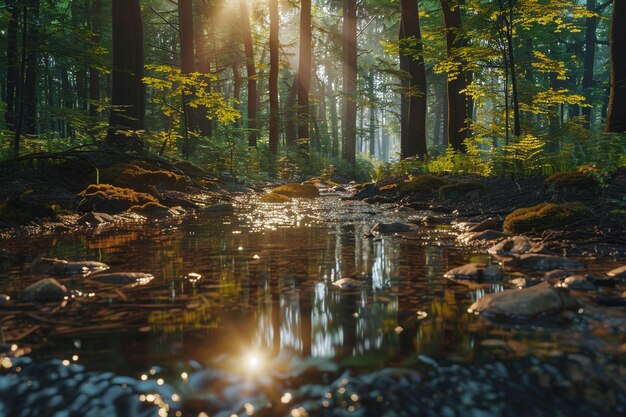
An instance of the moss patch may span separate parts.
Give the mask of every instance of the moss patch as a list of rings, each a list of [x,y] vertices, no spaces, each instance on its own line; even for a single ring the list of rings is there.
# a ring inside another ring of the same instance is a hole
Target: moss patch
[[[503,228],[505,232],[512,233],[521,233],[533,231],[540,231],[562,227],[573,222],[590,216],[592,211],[581,202],[571,202],[562,204],[544,203],[530,207],[518,209],[509,214],[505,219]]]
[[[318,189],[315,185],[309,184],[302,184],[292,183],[290,184],[283,185],[273,189],[272,193],[281,195],[293,198],[313,198],[321,196]]]
[[[128,188],[147,193],[151,192],[152,186],[158,190],[171,190],[184,191],[188,184],[187,179],[183,176],[170,171],[154,169],[152,169],[146,164],[117,164],[103,170],[101,177],[102,182],[113,185],[117,187]]]
[[[397,189],[401,194],[427,192],[437,190],[441,187],[449,184],[449,181],[443,178],[427,174],[411,176],[408,179],[398,185]]]
[[[102,184],[98,185],[90,185],[78,194],[79,198],[82,202],[79,209],[83,211],[91,211],[93,210],[108,213],[117,213],[125,211],[134,206],[141,206],[151,202],[157,203],[156,198],[148,194],[139,192],[129,188],[118,187],[108,184]]]
[[[199,176],[200,177],[206,175],[206,171],[190,162],[183,160],[173,162],[174,166],[182,171],[187,175]]]
[[[273,193],[268,193],[261,196],[260,198],[260,202],[267,203],[284,203],[292,201],[292,198],[291,198],[287,196],[275,193],[271,192]]]
[[[165,217],[171,214],[169,208],[159,203],[151,201],[142,205],[137,205],[130,207],[129,211],[148,217]]]
[[[476,198],[487,193],[487,189],[484,184],[473,182],[460,182],[460,183],[445,185],[439,188],[439,198],[444,200],[453,199],[472,198]]]
[[[588,191],[592,189],[598,188],[599,184],[592,176],[579,172],[570,172],[568,173],[558,173],[551,176],[545,180],[545,184],[548,189],[552,191],[571,193],[578,193]]]

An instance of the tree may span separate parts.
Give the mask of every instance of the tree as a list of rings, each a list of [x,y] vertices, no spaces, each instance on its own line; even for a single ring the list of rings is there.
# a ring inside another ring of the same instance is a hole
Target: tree
[[[180,45],[180,51],[181,73],[185,75],[192,74],[195,70],[194,26],[193,21],[193,7],[192,0],[178,0],[178,12],[179,24],[178,28]],[[184,124],[183,135],[183,144],[182,155],[184,159],[188,159],[190,152],[189,134],[190,130],[195,128],[193,117],[193,110],[189,105],[190,96],[183,93],[183,119]]]
[[[342,127],[343,141],[343,158],[354,168],[356,161],[356,127],[357,105],[357,25],[356,0],[343,0],[343,28],[342,32],[343,72],[343,87],[344,91]]]
[[[401,158],[417,156],[422,159],[427,155],[426,136],[427,92],[426,74],[422,52],[421,35],[417,0],[401,0],[401,18],[399,42],[400,54],[400,68],[402,72],[401,123]]]
[[[6,7],[8,11],[9,17],[7,31],[7,54],[6,77],[6,82],[5,101],[6,105],[5,120],[6,124],[9,129],[15,129],[16,107],[16,90],[19,88],[18,81],[20,77],[18,67],[18,42],[19,10],[16,4],[13,0],[5,0]]]
[[[465,147],[463,143],[467,136],[467,122],[468,117],[467,106],[467,97],[465,91],[467,85],[464,72],[452,76],[448,73],[447,84],[448,118],[448,145],[457,151],[464,151]],[[445,25],[446,47],[448,56],[454,55],[456,49],[463,47],[463,41],[459,33],[461,26],[461,15],[460,6],[451,0],[441,0],[441,2]]]
[[[298,74],[297,78],[298,82],[298,139],[309,140],[309,95],[312,67],[311,46],[312,42],[311,25],[311,0],[301,0],[300,30],[300,38],[299,59]]]
[[[145,123],[145,87],[143,81],[144,61],[143,24],[139,0],[112,0],[112,24],[113,46],[112,79],[112,93],[111,102],[113,107],[110,114],[107,144],[124,149],[141,147],[141,143],[137,141],[131,144],[129,132],[143,131]]]
[[[240,0],[240,7],[242,30],[242,36],[246,61],[248,96],[247,104],[248,118],[248,145],[252,147],[256,147],[257,141],[256,121],[257,113],[257,76],[255,64],[251,33],[249,15],[246,0]]]
[[[97,110],[98,106],[97,103],[100,99],[100,84],[101,70],[96,66],[91,66],[89,69],[89,115],[93,117],[97,114]],[[100,31],[102,30],[101,25],[101,21],[102,5],[101,0],[94,0],[91,6],[91,15],[90,20],[92,33],[92,41],[94,45],[99,44],[101,36]]]
[[[279,64],[279,15],[278,0],[269,0],[270,35],[269,36],[270,62],[270,70],[268,87],[269,91],[269,104],[270,108],[269,123],[269,146],[270,152],[274,155],[278,153],[279,133],[279,105],[278,86]]]
[[[626,3],[622,0],[613,0],[613,8],[610,29],[610,91],[606,127],[607,132],[626,132]]]

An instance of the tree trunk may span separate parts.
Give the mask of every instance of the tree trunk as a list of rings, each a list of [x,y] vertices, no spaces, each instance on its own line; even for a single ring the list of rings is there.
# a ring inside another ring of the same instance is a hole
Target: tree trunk
[[[279,11],[278,0],[269,0],[270,35],[269,38],[270,60],[269,88],[269,104],[270,108],[269,123],[269,147],[271,154],[276,155],[278,151],[279,135],[279,126],[280,122],[279,117],[279,101],[278,86],[279,64]]]
[[[448,104],[447,109],[448,116],[447,120],[447,139],[448,143],[454,150],[464,152],[465,148],[464,141],[467,137],[467,101],[466,94],[461,92],[467,87],[465,73],[460,73],[455,79],[451,79],[448,75],[447,84],[447,100]],[[450,0],[441,0],[443,14],[445,23],[446,37],[446,47],[448,56],[452,55],[456,49],[462,46],[463,42],[458,35],[458,32],[461,27],[461,18],[460,7]]]
[[[311,65],[312,61],[311,52],[311,44],[312,40],[311,29],[311,0],[301,0],[300,30],[299,64],[298,69],[298,139],[309,139],[309,131],[308,127],[309,121],[309,94],[311,74],[312,70]]]
[[[593,106],[592,94],[594,73],[595,56],[597,37],[596,33],[597,31],[598,19],[594,17],[589,17],[586,19],[585,42],[585,52],[583,64],[583,74],[582,85],[586,100],[586,104]],[[582,114],[584,118],[583,126],[588,130],[593,122],[593,107],[582,107]],[[587,0],[587,10],[594,11],[596,7],[596,0]]]
[[[287,145],[294,146],[298,137],[297,113],[296,104],[297,106],[298,82],[298,77],[297,73],[294,77],[293,82],[290,88],[285,105],[284,117],[285,131],[285,138]]]
[[[18,66],[18,42],[19,20],[19,9],[13,0],[5,0],[6,8],[9,13],[7,31],[7,53],[6,80],[5,103],[6,103],[5,120],[8,129],[13,131],[16,127],[16,102],[17,90],[20,77]]]
[[[40,8],[40,0],[28,0],[27,5],[30,24],[27,24],[26,35],[27,40],[25,48],[27,56],[26,63],[26,71],[24,77],[23,104],[24,106],[24,126],[23,131],[28,134],[37,134],[37,94],[38,78],[37,74],[39,53],[38,55],[39,42],[38,29],[37,24],[38,24]]]
[[[139,131],[144,129],[145,121],[145,87],[142,81],[144,64],[143,25],[139,0],[112,0],[112,26],[113,48],[112,83],[112,102],[113,108],[110,115],[107,144],[121,148],[141,150],[143,142],[139,141],[131,142],[129,136],[123,131]]]
[[[201,19],[200,29],[195,31],[194,38],[196,54],[196,61],[197,71],[201,74],[203,74],[202,79],[206,85],[205,90],[210,93],[212,89],[212,81],[208,75],[211,70],[211,66],[209,58],[209,52],[208,48],[209,36],[204,33],[208,32],[213,23],[211,19],[209,0],[200,0],[197,6],[198,10],[197,12]],[[208,137],[212,135],[213,125],[212,120],[208,118],[207,107],[200,106],[194,110],[194,118],[195,126],[198,130],[201,136]]]
[[[193,4],[192,0],[178,0],[178,6],[180,53],[181,74],[192,74],[195,70],[194,26],[193,23]],[[183,92],[182,103],[183,101],[183,140],[182,157],[187,160],[190,155],[190,143],[189,132],[195,129],[195,125],[193,116],[194,110],[188,105],[191,98],[189,94]]]
[[[247,83],[248,95],[247,105],[248,125],[248,145],[252,147],[256,147],[257,141],[256,121],[257,113],[257,77],[253,49],[249,16],[246,0],[240,0],[240,6],[242,37],[244,47],[244,51],[246,59]]]
[[[610,91],[607,115],[606,130],[609,132],[626,132],[626,2],[623,0],[613,0],[613,7],[610,31]]]
[[[357,104],[357,29],[356,0],[343,0],[343,87],[344,93],[342,126],[343,144],[343,159],[349,163],[353,168],[356,163],[356,126]]]
[[[426,75],[423,56],[422,55],[421,35],[417,0],[401,0],[400,55],[401,69],[407,73],[404,82],[403,97],[401,101],[401,158],[418,156],[421,160],[427,155],[426,136],[427,91],[426,80]],[[401,43],[405,39],[417,40],[414,50],[409,52],[407,42]]]
[[[96,117],[98,105],[97,104],[100,100],[100,81],[101,73],[99,69],[92,66],[89,70],[89,115],[92,117]],[[101,22],[102,5],[100,0],[93,0],[91,7],[91,29],[93,33],[92,41],[94,45],[99,44],[101,36],[100,32],[102,27]]]
[[[331,147],[331,154],[334,158],[339,156],[339,126],[336,95],[334,91],[333,85],[331,83],[331,87],[329,107],[330,118],[332,142]]]

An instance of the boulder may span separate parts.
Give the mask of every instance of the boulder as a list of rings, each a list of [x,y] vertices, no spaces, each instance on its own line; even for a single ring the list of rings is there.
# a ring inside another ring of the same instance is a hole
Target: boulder
[[[470,307],[468,311],[472,313],[480,314],[494,318],[529,319],[539,316],[557,313],[570,310],[577,310],[579,306],[575,299],[569,295],[566,291],[557,289],[546,283],[542,283],[534,286],[522,289],[513,289],[487,295],[481,298]]]
[[[413,229],[413,225],[405,223],[395,222],[390,223],[376,223],[371,230],[371,234],[384,234],[397,233],[408,232]]]
[[[465,265],[454,268],[448,271],[444,275],[444,277],[456,283],[467,284],[473,282],[498,281],[502,279],[503,273],[501,268],[497,265],[487,265],[476,263],[470,263]]]
[[[52,278],[46,278],[40,280],[24,289],[20,294],[19,298],[23,301],[31,301],[44,302],[61,301],[67,296],[68,292],[65,286],[61,285],[59,282]]]
[[[264,193],[259,199],[260,202],[265,203],[277,203],[275,204],[291,202],[292,198],[284,195],[273,193]]]
[[[107,273],[97,274],[92,277],[93,280],[100,282],[112,284],[123,285],[146,285],[154,279],[153,275],[147,273],[125,272],[118,272],[116,273]]]
[[[319,189],[315,185],[311,184],[304,184],[290,183],[292,184],[287,184],[277,187],[272,190],[272,193],[278,194],[293,198],[315,198],[320,196]]]
[[[342,289],[358,289],[364,286],[363,285],[360,281],[358,281],[352,278],[342,278],[332,283],[334,284],[333,285],[338,287]]]
[[[559,286],[570,289],[574,290],[583,291],[592,291],[597,290],[595,286],[592,282],[588,280],[586,276],[582,275],[572,275],[567,277],[563,280]]]
[[[534,246],[531,241],[527,238],[523,236],[512,236],[500,242],[493,246],[488,249],[488,253],[495,255],[503,255],[520,254],[528,252]]]
[[[537,232],[546,230],[559,228],[588,217],[592,215],[591,210],[581,202],[570,202],[562,204],[544,203],[530,207],[517,209],[505,217],[503,228],[506,233],[516,233]]]
[[[524,269],[539,270],[552,270],[556,269],[571,270],[577,270],[585,268],[581,263],[567,258],[544,254],[534,253],[526,253],[518,256],[514,256],[503,261],[504,266],[509,267],[516,267]]]
[[[45,274],[61,276],[66,275],[86,275],[97,272],[103,271],[109,269],[109,266],[101,262],[93,261],[69,261],[52,258],[37,258],[32,264],[30,269],[33,274]]]
[[[141,206],[151,202],[157,203],[157,199],[151,195],[146,193],[140,192],[130,188],[124,188],[106,184],[93,185],[92,184],[78,194],[78,198],[81,202],[79,209],[86,212],[99,210],[109,213],[119,213],[127,210],[134,206]]]
[[[113,224],[115,221],[114,217],[106,213],[88,212],[77,219],[77,224],[81,225],[85,225],[93,227],[98,227],[100,226]]]

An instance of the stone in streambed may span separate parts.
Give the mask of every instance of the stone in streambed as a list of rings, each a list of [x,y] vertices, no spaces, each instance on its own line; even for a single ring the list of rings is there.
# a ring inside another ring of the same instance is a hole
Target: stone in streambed
[[[577,270],[585,268],[581,263],[567,258],[544,254],[534,253],[526,253],[503,260],[504,267],[517,267],[525,269],[538,270],[552,270],[556,269],[571,270]]]
[[[230,214],[234,213],[234,206],[230,203],[218,203],[204,208],[203,211],[207,213],[217,213]]]
[[[488,218],[477,224],[471,227],[466,231],[471,232],[481,232],[489,230],[496,230],[501,228],[502,224],[502,220],[494,218]]]
[[[488,253],[495,255],[503,255],[520,254],[529,252],[535,245],[527,238],[523,236],[512,236],[500,242],[488,249]]]
[[[571,310],[577,310],[579,306],[575,299],[565,291],[557,289],[547,283],[543,283],[528,288],[509,290],[484,296],[472,305],[468,311],[472,313],[482,314],[488,317],[499,318],[524,319]]]
[[[154,279],[153,275],[147,273],[125,272],[120,272],[116,273],[109,273],[97,274],[92,277],[93,280],[100,282],[112,284],[125,285],[143,285],[147,284]]]
[[[342,289],[358,289],[362,287],[363,285],[361,282],[356,280],[352,278],[342,278],[332,283],[334,284],[333,285],[338,287]]]
[[[498,240],[508,237],[510,235],[494,230],[489,229],[478,232],[467,232],[460,234],[457,238],[458,241],[465,244],[469,244],[479,242],[487,242],[491,241]]]
[[[502,279],[503,274],[501,268],[496,265],[487,265],[476,263],[470,263],[447,271],[444,275],[444,277],[454,282],[466,285],[476,282],[495,281]]]
[[[115,221],[114,217],[108,214],[104,213],[90,212],[83,215],[77,220],[77,224],[81,225],[85,225],[93,227],[100,227],[100,226],[113,224]]]
[[[40,302],[57,301],[61,301],[67,296],[68,292],[65,286],[61,285],[59,282],[52,278],[47,278],[38,281],[23,290],[20,294],[19,298],[23,301],[36,301]]]
[[[613,278],[623,281],[626,280],[626,265],[613,269],[606,273],[607,276]]]
[[[560,286],[574,290],[583,291],[595,291],[596,289],[595,285],[585,276],[581,275],[572,275],[567,277],[561,282]]]
[[[66,275],[76,275],[80,274],[85,275],[109,269],[109,266],[101,262],[93,261],[69,261],[52,258],[38,258],[31,266],[31,272],[35,274]]]
[[[384,234],[397,233],[408,232],[413,229],[413,225],[405,223],[395,222],[390,223],[376,223],[371,230],[371,234]]]

